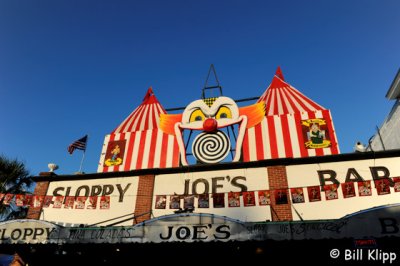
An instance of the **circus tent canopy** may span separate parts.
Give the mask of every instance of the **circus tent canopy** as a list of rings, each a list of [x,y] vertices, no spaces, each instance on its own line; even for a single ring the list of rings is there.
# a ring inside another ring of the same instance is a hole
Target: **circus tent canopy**
[[[154,94],[152,88],[150,87],[147,92],[141,104],[111,133],[113,134],[131,132],[147,130],[158,128],[159,124],[159,120],[160,114],[166,113],[165,109],[161,105]]]
[[[325,110],[325,108],[310,99],[304,95],[285,81],[280,67],[279,66],[269,87],[267,89],[262,95],[257,102],[265,101],[266,105],[266,116],[274,115],[291,114],[301,112],[314,112],[320,110]]]

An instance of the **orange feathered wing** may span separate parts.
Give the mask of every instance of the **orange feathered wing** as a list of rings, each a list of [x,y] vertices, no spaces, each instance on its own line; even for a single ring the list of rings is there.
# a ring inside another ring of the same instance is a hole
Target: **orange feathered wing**
[[[182,116],[182,114],[160,114],[160,122],[159,127],[164,133],[172,135],[175,135],[175,132],[174,127],[176,123],[181,122]]]
[[[243,115],[247,116],[248,119],[247,128],[251,128],[260,123],[265,116],[265,104],[264,102],[260,102],[252,105],[239,108],[239,115]]]

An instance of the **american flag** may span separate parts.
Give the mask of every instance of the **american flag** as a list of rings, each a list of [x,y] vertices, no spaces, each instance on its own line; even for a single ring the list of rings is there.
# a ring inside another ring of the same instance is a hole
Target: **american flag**
[[[68,151],[72,156],[72,154],[76,148],[77,149],[85,151],[86,149],[87,140],[88,136],[86,134],[85,136],[75,141],[71,144],[68,147]]]

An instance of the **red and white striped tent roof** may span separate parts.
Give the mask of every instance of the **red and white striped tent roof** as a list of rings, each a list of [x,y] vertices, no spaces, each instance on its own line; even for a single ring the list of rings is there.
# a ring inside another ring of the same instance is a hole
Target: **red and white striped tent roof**
[[[264,101],[266,104],[266,115],[268,116],[275,115],[290,114],[302,112],[314,112],[320,110],[325,110],[325,108],[310,99],[289,84],[285,82],[285,81],[281,70],[279,66],[269,87],[266,90],[259,99],[258,102]]]
[[[292,158],[316,156],[330,155],[339,153],[339,148],[330,112],[329,110],[316,103],[284,81],[284,77],[279,66],[271,83],[267,89],[259,99],[258,102],[264,101],[266,106],[266,115],[260,124],[248,129],[243,142],[243,161],[254,161],[279,158]],[[326,147],[316,148],[306,146],[307,138],[306,133],[307,127],[303,129],[303,121],[318,119],[326,121],[326,136],[329,136],[330,145]]]
[[[151,87],[147,91],[142,103],[110,134],[113,134],[131,132],[141,131],[153,129],[158,128],[159,124],[159,120],[160,114],[166,113],[165,109],[164,109],[155,96]]]
[[[160,115],[167,113],[155,96],[150,86],[141,104],[110,134],[105,136],[103,147],[98,168],[98,172],[107,172],[126,171],[138,169],[179,167],[179,151],[175,136],[166,134],[159,129]],[[120,145],[120,153],[117,155],[120,160],[117,164],[107,165],[107,163],[112,157],[111,151],[116,145]]]

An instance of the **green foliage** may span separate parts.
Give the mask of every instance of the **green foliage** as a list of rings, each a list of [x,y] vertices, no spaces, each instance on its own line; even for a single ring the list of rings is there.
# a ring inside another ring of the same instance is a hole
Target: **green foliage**
[[[3,155],[0,155],[0,193],[21,194],[27,194],[29,189],[33,182],[30,174],[23,163],[15,159],[14,160],[10,159]],[[0,201],[0,220],[7,220],[21,218],[25,218],[28,208],[26,207],[20,207],[16,206],[13,199],[10,205],[3,205],[3,198]]]

